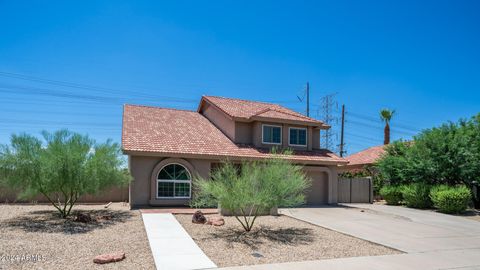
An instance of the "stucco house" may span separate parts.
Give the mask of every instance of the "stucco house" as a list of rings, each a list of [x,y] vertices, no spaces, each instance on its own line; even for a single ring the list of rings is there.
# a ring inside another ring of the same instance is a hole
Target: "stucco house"
[[[192,178],[196,175],[208,178],[211,171],[226,159],[234,161],[269,158],[271,147],[290,148],[295,153],[287,157],[291,161],[303,165],[305,172],[313,181],[312,186],[307,193],[307,204],[337,203],[337,167],[348,162],[329,151],[320,148],[320,131],[331,128],[320,121],[308,117],[276,104],[209,96],[202,96],[197,111],[193,111],[132,105],[125,105],[123,114],[122,143],[123,152],[128,155],[129,167],[133,180],[130,185],[129,194],[131,207],[148,206],[174,206],[187,205],[192,197]]]

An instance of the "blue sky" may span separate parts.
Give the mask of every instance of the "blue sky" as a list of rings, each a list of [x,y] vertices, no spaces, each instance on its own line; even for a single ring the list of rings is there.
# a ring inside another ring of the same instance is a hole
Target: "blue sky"
[[[346,105],[346,143],[349,154],[382,142],[383,130],[377,113],[384,107],[395,109],[397,114],[392,122],[393,139],[408,139],[419,130],[474,115],[480,111],[480,1],[180,1],[4,1],[0,2],[0,116],[0,143],[7,143],[11,133],[26,132],[36,134],[41,130],[54,130],[64,127],[89,135],[100,141],[110,138],[120,142],[122,103],[133,103],[195,110],[202,94],[276,102],[303,113],[306,105],[296,98],[302,96],[306,81],[310,82],[312,116],[322,118],[319,108],[323,96],[336,92],[333,116],[338,116],[341,103]],[[334,130],[338,131],[338,124],[333,122]]]

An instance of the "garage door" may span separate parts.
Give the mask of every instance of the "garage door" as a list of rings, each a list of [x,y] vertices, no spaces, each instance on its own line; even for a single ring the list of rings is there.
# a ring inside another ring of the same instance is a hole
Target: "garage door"
[[[307,172],[307,174],[312,180],[312,184],[308,191],[307,190],[306,197],[307,205],[311,205],[328,204],[328,177],[327,173],[323,172]]]

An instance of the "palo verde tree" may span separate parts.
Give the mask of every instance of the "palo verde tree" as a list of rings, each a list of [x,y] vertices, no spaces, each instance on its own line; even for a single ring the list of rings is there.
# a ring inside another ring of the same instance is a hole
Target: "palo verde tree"
[[[11,145],[3,145],[0,149],[0,178],[9,187],[21,190],[20,196],[26,198],[42,194],[58,210],[63,218],[68,217],[73,207],[81,195],[88,194],[94,194],[110,186],[127,184],[131,177],[122,170],[123,163],[119,145],[109,140],[105,143],[98,143],[86,136],[64,130],[60,130],[54,133],[42,132],[43,141],[33,136],[25,134],[11,136]]]
[[[251,231],[258,215],[270,211],[272,208],[281,206],[288,207],[302,204],[305,200],[305,191],[310,185],[310,179],[306,177],[302,170],[302,167],[291,163],[285,158],[292,153],[287,152],[280,154],[273,154],[272,158],[261,161],[244,161],[238,164],[228,161],[213,172],[210,179],[205,179],[199,178],[194,181],[197,189],[195,201],[204,204],[206,198],[212,199],[216,204],[232,213],[242,226],[245,231]]]
[[[385,123],[384,134],[384,144],[386,145],[390,143],[390,122],[392,118],[395,113],[395,110],[386,109],[382,109],[380,112],[380,119]]]

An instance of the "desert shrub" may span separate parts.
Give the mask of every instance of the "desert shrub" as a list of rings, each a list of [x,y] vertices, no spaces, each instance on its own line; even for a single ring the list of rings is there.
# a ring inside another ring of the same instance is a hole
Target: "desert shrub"
[[[305,202],[305,191],[310,185],[310,180],[305,175],[301,166],[295,165],[283,158],[286,154],[276,155],[272,158],[267,160],[250,162],[244,160],[239,167],[231,162],[226,162],[216,170],[212,172],[211,179],[198,178],[194,180],[197,187],[197,197],[200,203],[211,203],[212,198],[221,207],[231,212],[240,223],[246,232],[251,230],[259,213],[265,212],[275,207],[281,206],[286,207],[299,205]]]
[[[471,193],[469,189],[465,186],[458,186],[454,187],[445,185],[440,185],[432,188],[430,193],[430,197],[433,203],[434,207],[445,213],[460,213],[466,210],[471,200]]]
[[[127,184],[132,177],[122,168],[123,162],[119,145],[110,141],[100,144],[86,136],[64,130],[53,133],[43,132],[43,140],[26,134],[12,135],[11,144],[0,146],[0,177],[9,187],[21,190],[21,197],[26,198],[42,194],[60,213],[63,218],[67,217],[80,196],[86,194],[94,194],[111,186]]]
[[[392,205],[399,205],[403,199],[402,194],[402,190],[401,186],[398,186],[389,185],[382,187],[380,190],[380,195],[386,200],[387,204]]]
[[[431,187],[429,185],[422,183],[415,183],[413,184],[405,185],[401,188],[403,200],[407,207],[416,208],[429,208],[432,204],[431,200],[429,196]]]

